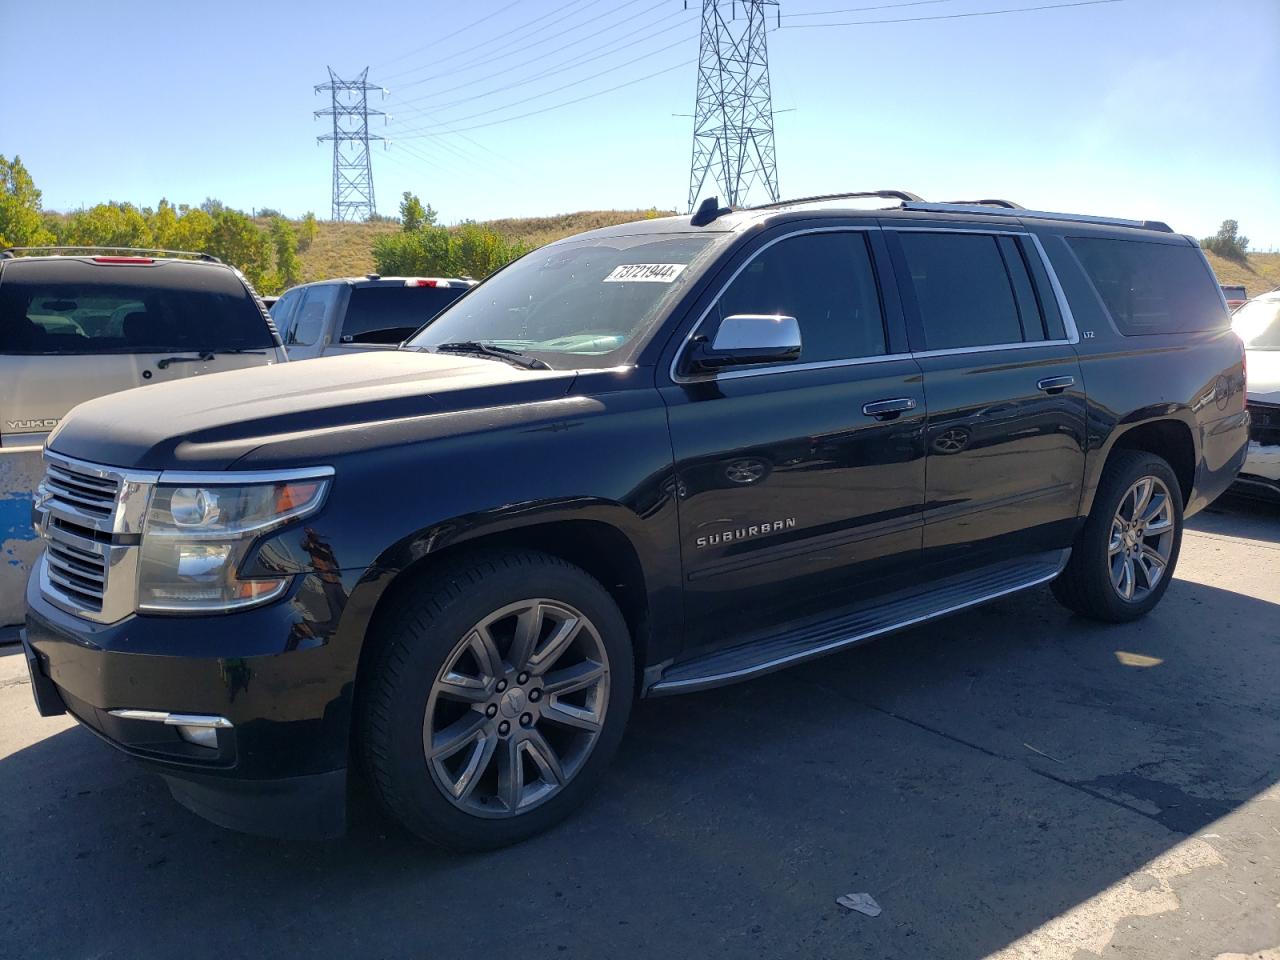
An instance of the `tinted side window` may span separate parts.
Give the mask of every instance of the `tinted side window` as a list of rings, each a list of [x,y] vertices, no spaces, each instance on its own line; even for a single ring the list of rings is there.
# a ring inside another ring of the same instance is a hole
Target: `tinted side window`
[[[303,295],[303,290],[295,288],[283,294],[277,302],[270,308],[269,312],[284,342],[288,343],[293,329],[293,322],[296,309]]]
[[[322,283],[308,286],[303,290],[303,299],[293,314],[288,335],[284,338],[286,345],[299,343],[297,336],[299,329],[304,322],[308,324],[308,333],[318,333],[322,338],[326,333],[326,321],[344,285],[340,283]]]
[[[738,275],[722,295],[719,304],[721,318],[737,314],[781,314],[795,317],[800,325],[802,344],[801,363],[866,357],[886,354],[886,337],[877,284],[865,235],[860,232],[807,234],[786,238],[763,251]]]
[[[399,343],[407,338],[465,292],[465,288],[422,287],[388,285],[353,287],[341,331],[341,341],[389,344]]]
[[[904,232],[899,235],[910,273],[925,333],[926,349],[935,350],[1022,342],[1024,337],[1013,285],[995,236],[959,233]]]
[[[1214,280],[1204,265],[1199,250],[1189,246],[1100,238],[1067,238],[1067,242],[1081,264],[1120,333],[1127,336],[1203,331],[1229,326],[1229,318]]]

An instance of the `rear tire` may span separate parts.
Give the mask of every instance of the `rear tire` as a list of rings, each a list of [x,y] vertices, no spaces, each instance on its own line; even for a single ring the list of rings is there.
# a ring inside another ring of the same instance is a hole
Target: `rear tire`
[[[1182,492],[1172,468],[1163,458],[1145,451],[1123,450],[1113,454],[1105,468],[1095,496],[1093,508],[1077,539],[1067,566],[1051,586],[1056,598],[1066,607],[1086,617],[1112,623],[1128,622],[1145,615],[1158,603],[1169,585],[1179,555],[1183,526]]]
[[[549,554],[524,551],[475,553],[423,579],[423,590],[406,598],[386,620],[361,690],[360,747],[374,792],[391,815],[418,836],[454,851],[497,849],[542,832],[575,810],[598,783],[621,740],[633,699],[635,668],[627,623],[609,593],[585,571]]]

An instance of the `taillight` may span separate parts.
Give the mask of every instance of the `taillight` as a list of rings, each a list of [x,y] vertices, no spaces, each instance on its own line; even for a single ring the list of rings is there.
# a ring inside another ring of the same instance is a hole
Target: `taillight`
[[[92,258],[94,263],[113,264],[154,264],[154,258],[138,257],[105,256],[96,256]]]
[[[433,279],[412,279],[405,282],[407,287],[420,287],[435,288],[441,285],[441,281]],[[447,281],[443,285],[448,286]]]

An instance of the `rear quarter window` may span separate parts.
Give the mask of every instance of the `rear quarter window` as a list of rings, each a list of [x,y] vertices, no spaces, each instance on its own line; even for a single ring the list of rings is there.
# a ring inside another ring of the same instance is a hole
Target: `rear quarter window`
[[[1190,246],[1093,237],[1068,237],[1067,242],[1117,329],[1124,336],[1188,333],[1221,329],[1230,324],[1217,284],[1205,265],[1199,250]]]

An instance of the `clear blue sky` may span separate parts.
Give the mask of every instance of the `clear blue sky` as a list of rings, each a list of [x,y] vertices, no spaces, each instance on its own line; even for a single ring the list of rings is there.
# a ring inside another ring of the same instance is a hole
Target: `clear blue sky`
[[[274,206],[291,215],[330,211],[331,152],[314,141],[325,125],[311,114],[328,102],[311,91],[331,65],[343,76],[370,66],[370,78],[391,92],[372,104],[393,116],[372,129],[393,139],[389,150],[374,148],[374,175],[380,212],[394,214],[401,191],[412,189],[450,221],[616,207],[683,207],[687,191],[692,119],[695,71],[690,65],[574,105],[449,136],[422,136],[424,130],[472,127],[580,97],[695,58],[700,1],[616,0],[477,0],[473,2],[225,2],[218,4],[0,0],[0,60],[7,80],[0,106],[0,154],[23,156],[51,209],[69,209],[109,199],[152,205],[161,197],[194,204],[211,195],[239,208]],[[1140,0],[995,16],[798,30],[797,24],[921,17],[1039,5],[1062,0],[938,0],[830,16],[800,16],[812,12],[894,4],[895,0],[782,0],[783,29],[769,34],[775,109],[796,108],[777,117],[779,179],[783,196],[886,187],[906,188],[932,199],[999,195],[1034,207],[1166,219],[1179,231],[1205,235],[1230,216],[1260,248],[1280,248],[1280,2],[1276,0]],[[531,75],[602,50],[604,57],[531,81]],[[461,35],[451,31],[487,16]]]

